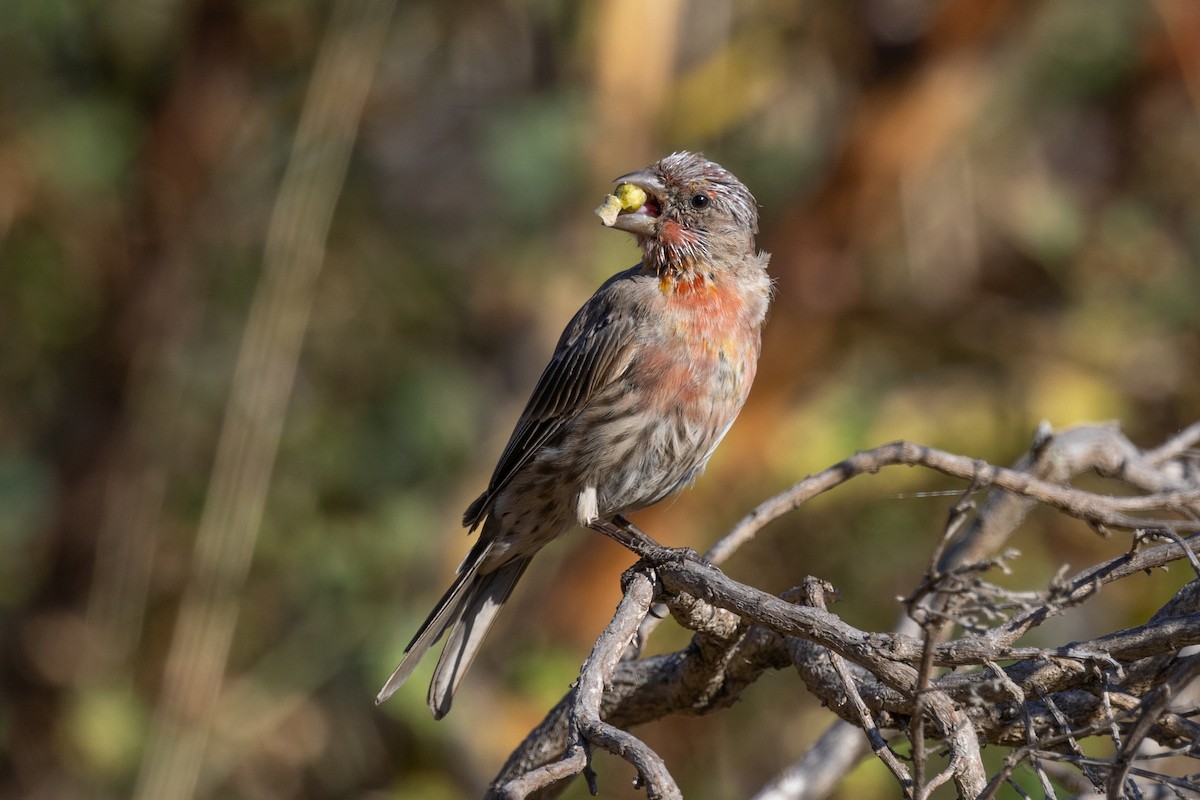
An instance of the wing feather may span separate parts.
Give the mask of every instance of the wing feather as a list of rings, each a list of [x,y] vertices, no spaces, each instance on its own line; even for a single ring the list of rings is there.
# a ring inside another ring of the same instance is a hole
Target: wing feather
[[[631,356],[630,343],[637,319],[627,313],[618,316],[614,312],[613,298],[616,293],[629,288],[623,282],[633,280],[641,271],[640,265],[610,278],[577,313],[565,329],[547,366],[543,372],[499,460],[486,490],[465,512],[463,522],[474,530],[487,514],[496,497],[520,470],[580,412],[597,393],[622,375],[628,366]]]

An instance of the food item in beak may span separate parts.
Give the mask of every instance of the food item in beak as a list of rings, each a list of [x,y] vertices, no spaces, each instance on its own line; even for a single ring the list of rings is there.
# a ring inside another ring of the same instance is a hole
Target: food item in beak
[[[605,226],[610,227],[614,224],[618,215],[623,211],[633,211],[643,206],[648,198],[647,193],[641,188],[631,183],[624,183],[617,187],[614,194],[607,195],[595,211]]]

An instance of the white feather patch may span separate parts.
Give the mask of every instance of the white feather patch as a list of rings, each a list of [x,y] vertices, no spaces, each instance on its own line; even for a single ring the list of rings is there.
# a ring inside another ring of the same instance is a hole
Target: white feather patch
[[[593,486],[587,486],[577,494],[575,511],[577,519],[582,526],[586,527],[597,520],[599,516],[598,509],[597,489]]]

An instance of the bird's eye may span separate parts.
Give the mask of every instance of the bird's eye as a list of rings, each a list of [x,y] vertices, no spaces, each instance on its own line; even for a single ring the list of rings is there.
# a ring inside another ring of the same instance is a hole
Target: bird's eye
[[[698,209],[703,209],[709,204],[710,198],[707,194],[699,193],[692,197],[690,203],[693,208]]]

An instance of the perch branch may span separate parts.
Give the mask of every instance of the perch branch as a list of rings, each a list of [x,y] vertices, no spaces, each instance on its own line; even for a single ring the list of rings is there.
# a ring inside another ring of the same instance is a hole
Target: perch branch
[[[863,729],[855,742],[870,745],[906,791],[926,792],[953,778],[960,796],[984,796],[1011,782],[1014,767],[1029,762],[1045,788],[1051,769],[1080,768],[1093,784],[1121,769],[1132,778],[1143,774],[1130,749],[1124,766],[1095,766],[1079,755],[1078,739],[1109,733],[1129,749],[1131,739],[1169,745],[1200,741],[1200,726],[1181,714],[1151,705],[1157,689],[1181,670],[1167,666],[1180,648],[1200,643],[1200,579],[1184,587],[1145,624],[1050,648],[1012,646],[1019,637],[1065,609],[1093,598],[1100,586],[1183,559],[1193,560],[1200,536],[1179,534],[1200,529],[1195,445],[1200,427],[1195,424],[1158,448],[1141,454],[1113,427],[1083,427],[1052,435],[1043,430],[1019,468],[1035,471],[1044,478],[901,442],[858,454],[761,504],[708,553],[715,563],[727,557],[770,520],[850,478],[893,464],[920,465],[997,490],[968,521],[969,508],[962,504],[932,558],[925,581],[909,602],[915,616],[948,632],[952,623],[964,623],[969,634],[937,644],[937,637],[861,631],[825,609],[813,578],[806,582],[809,604],[793,603],[793,592],[777,597],[731,578],[693,553],[664,548],[622,519],[597,526],[651,566],[661,588],[657,596],[684,627],[697,631],[690,645],[678,653],[616,663],[618,649],[606,649],[595,702],[581,715],[577,689],[559,704],[512,755],[496,785],[525,780],[547,787],[527,796],[551,797],[562,788],[561,776],[586,771],[587,744],[609,748],[636,764],[652,792],[670,792],[674,784],[660,760],[623,729],[673,713],[698,714],[728,705],[765,670],[794,666],[814,694],[850,724]],[[992,555],[1033,504],[1047,504],[1095,526],[1167,532],[1167,542],[1149,547],[1140,533],[1127,553],[1052,582],[1048,590],[1015,592],[987,584],[979,576],[1013,558]],[[942,741],[950,753],[950,767],[927,782],[914,780],[889,748],[881,732],[909,730]],[[1089,467],[1150,493],[1134,497],[1096,494],[1056,484]],[[806,760],[759,793],[761,800],[811,796],[820,783]],[[620,608],[609,628],[622,632],[610,647],[623,648],[648,609],[651,596]],[[979,755],[980,741],[1015,748],[990,783]],[[1158,509],[1181,515],[1183,519],[1141,517]],[[956,671],[934,678],[933,667],[956,667]],[[612,727],[586,729],[598,719]]]

